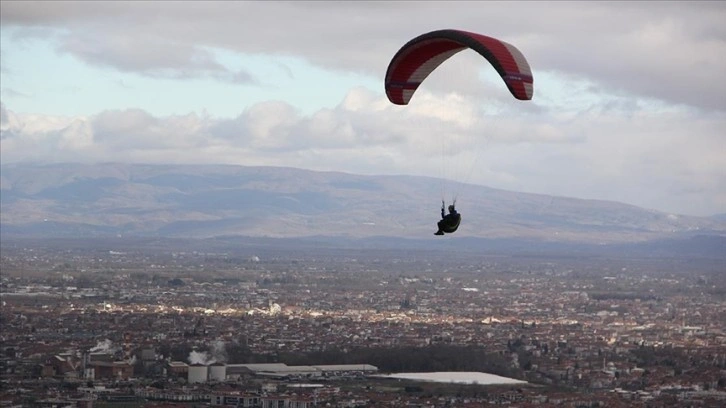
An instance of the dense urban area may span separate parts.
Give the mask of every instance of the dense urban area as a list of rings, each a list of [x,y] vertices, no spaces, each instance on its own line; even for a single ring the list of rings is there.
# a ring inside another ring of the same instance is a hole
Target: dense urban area
[[[602,257],[585,255],[372,249],[299,248],[259,244],[149,240],[2,240],[0,308],[0,407],[166,407],[227,406],[277,408],[343,407],[475,407],[494,405],[517,407],[726,407],[726,265],[723,259],[659,257]],[[391,378],[400,373],[437,373],[442,379],[457,373],[469,383]]]

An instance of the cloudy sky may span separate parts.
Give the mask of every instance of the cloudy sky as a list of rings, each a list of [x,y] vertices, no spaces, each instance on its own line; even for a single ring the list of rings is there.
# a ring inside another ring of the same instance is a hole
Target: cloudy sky
[[[38,2],[0,2],[1,123],[1,163],[42,162],[214,163],[285,166],[366,174],[407,174],[443,177],[510,190],[583,198],[611,200],[678,214],[709,215],[726,211],[726,2],[563,2],[425,1],[161,2]],[[516,46],[527,58],[534,72],[534,99],[524,102],[513,99],[489,63],[472,51],[461,52],[444,63],[424,82],[407,106],[392,105],[385,96],[382,82],[390,59],[404,43],[422,33],[443,28],[463,29],[499,38]]]

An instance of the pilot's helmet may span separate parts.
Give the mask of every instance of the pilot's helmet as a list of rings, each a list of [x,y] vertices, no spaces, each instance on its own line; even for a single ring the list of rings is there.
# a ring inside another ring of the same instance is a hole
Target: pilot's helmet
[[[455,207],[453,206],[455,205],[449,205],[448,207],[448,211],[451,212],[453,212]]]

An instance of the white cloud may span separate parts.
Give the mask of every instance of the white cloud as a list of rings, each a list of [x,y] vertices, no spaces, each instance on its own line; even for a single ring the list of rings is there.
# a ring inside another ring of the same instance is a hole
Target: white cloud
[[[437,177],[450,176],[465,181],[506,189],[585,198],[609,199],[677,213],[702,214],[722,212],[726,205],[726,158],[722,133],[726,120],[724,115],[711,116],[692,110],[656,110],[643,105],[634,110],[613,109],[558,116],[544,110],[520,116],[487,115],[470,101],[456,95],[439,99],[423,93],[419,104],[402,107],[386,105],[384,96],[360,89],[354,90],[334,109],[323,109],[306,117],[284,102],[261,103],[248,109],[232,120],[192,114],[156,118],[141,110],[107,111],[89,118],[48,117],[17,114],[4,107],[1,151],[3,163],[27,160],[44,161],[115,161],[165,163],[199,163],[288,166],[369,174],[414,174]],[[448,116],[430,107],[445,106],[457,108]]]
[[[93,31],[89,30],[82,35],[66,34],[61,36],[59,50],[71,54],[88,64],[114,68],[123,72],[132,72],[151,77],[179,79],[203,77],[210,77],[224,82],[241,83],[256,83],[257,81],[251,74],[244,71],[232,71],[219,62],[211,51],[196,45],[176,41],[172,38],[148,33],[143,39],[129,35],[128,28],[122,28],[118,31],[110,32],[102,30],[99,35],[95,26]]]
[[[319,66],[381,77],[391,56],[408,40],[423,32],[444,28],[458,28],[490,34],[516,45],[528,58],[536,73],[540,71],[559,71],[591,80],[600,87],[713,109],[725,110],[726,83],[720,79],[726,68],[726,5],[721,2],[572,2],[410,2],[325,2],[99,2],[92,4],[85,2],[46,3],[2,2],[2,24],[8,27],[49,27],[51,32],[62,32],[59,48],[85,61],[148,74],[157,72],[184,77],[191,75],[219,75],[219,79],[253,81],[246,73],[229,72],[206,51],[204,47],[214,47],[242,53],[298,56]],[[472,57],[462,56],[452,71],[458,70],[461,75],[450,75],[446,86],[459,92],[484,92],[486,83],[461,85],[461,78],[469,78],[475,70]],[[438,82],[432,80],[431,89],[438,89]]]

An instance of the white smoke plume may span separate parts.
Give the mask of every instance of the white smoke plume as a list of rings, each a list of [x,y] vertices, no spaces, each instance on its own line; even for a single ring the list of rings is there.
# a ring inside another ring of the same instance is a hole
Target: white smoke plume
[[[217,361],[206,352],[191,351],[188,357],[189,364],[198,364],[207,365],[212,364]]]
[[[98,342],[96,346],[90,349],[89,351],[93,353],[100,352],[112,353],[116,350],[113,349],[113,344],[111,340],[110,339],[106,339]]]
[[[189,352],[188,360],[190,364],[197,364],[208,365],[216,363],[225,363],[227,360],[227,354],[224,341],[218,340],[210,345],[209,351],[202,352],[196,351]]]
[[[210,352],[214,360],[219,363],[226,363],[228,357],[225,346],[225,342],[220,340],[216,340],[218,341],[213,342],[210,349]]]

